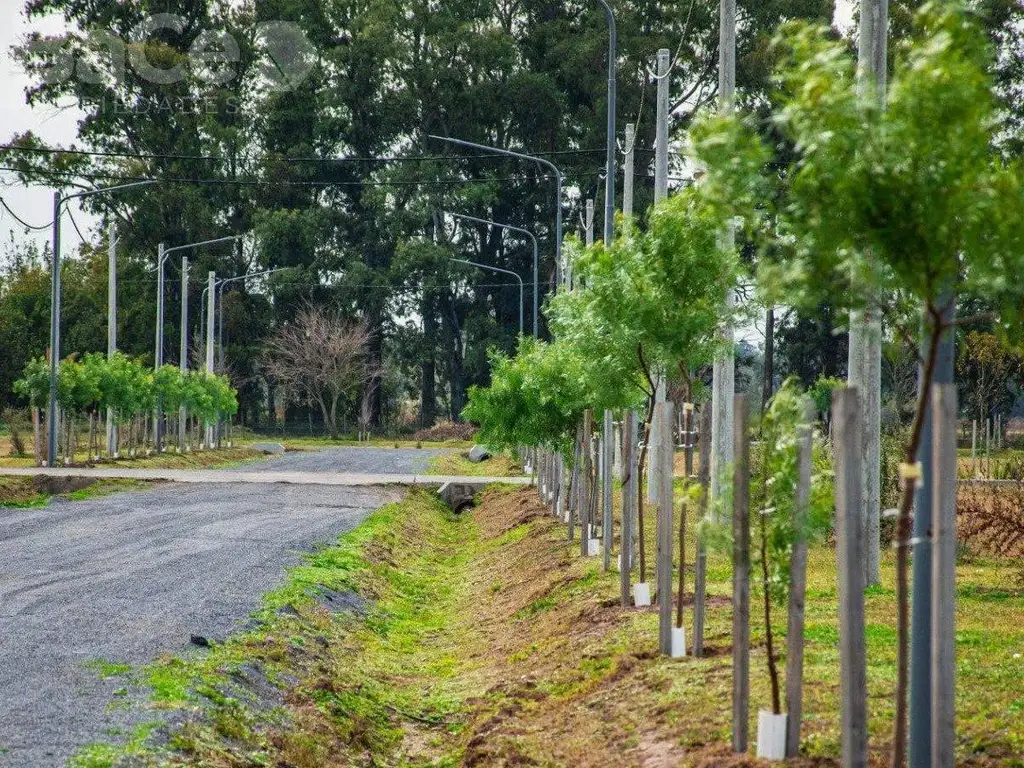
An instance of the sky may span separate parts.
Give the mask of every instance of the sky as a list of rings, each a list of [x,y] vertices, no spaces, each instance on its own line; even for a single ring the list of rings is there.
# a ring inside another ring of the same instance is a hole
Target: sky
[[[25,102],[24,89],[30,83],[28,78],[11,56],[10,48],[31,29],[52,33],[63,29],[62,19],[52,18],[27,24],[23,12],[24,0],[0,0],[0,142],[6,142],[14,135],[30,130],[41,137],[49,144],[68,144],[75,138],[77,121],[81,115],[75,107],[63,110],[50,107],[29,107]],[[15,212],[30,224],[43,225],[52,221],[52,189],[36,186],[26,188],[16,183],[9,187],[10,174],[2,174],[8,181],[0,187],[0,193]],[[5,252],[12,231],[16,239],[25,240],[24,229],[4,211],[0,213],[0,253]],[[70,226],[70,222],[65,222],[61,241],[68,243],[78,243],[78,236]],[[94,222],[91,216],[74,208],[74,213],[80,225],[84,228],[87,222]],[[31,235],[41,243],[50,239],[49,230]]]
[[[30,130],[51,145],[67,145],[73,141],[81,114],[73,104],[63,109],[51,107],[29,107],[25,102],[24,91],[30,81],[11,56],[10,48],[31,30],[53,33],[62,30],[63,19],[51,18],[27,22],[23,12],[24,0],[0,0],[0,142],[5,142],[13,136]],[[37,186],[25,187],[9,181],[0,183],[0,194],[17,214],[30,224],[43,225],[52,220],[52,189]],[[12,233],[17,240],[27,238],[23,228],[4,211],[0,211],[0,255],[6,249]],[[852,24],[852,0],[837,0],[835,20],[840,29],[848,29]],[[76,206],[73,211],[84,232],[98,224],[93,217]],[[78,243],[78,236],[65,216],[62,232],[62,243]],[[50,238],[49,230],[28,235],[42,244]],[[0,174],[0,178],[9,178],[11,174]]]

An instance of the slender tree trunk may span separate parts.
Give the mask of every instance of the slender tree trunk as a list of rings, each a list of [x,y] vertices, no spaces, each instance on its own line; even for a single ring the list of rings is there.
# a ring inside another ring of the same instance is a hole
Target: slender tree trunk
[[[912,471],[905,478],[898,513],[895,538],[896,557],[897,629],[897,666],[896,707],[891,765],[895,768],[902,768],[906,758],[907,734],[907,699],[909,676],[909,554],[911,527],[911,515],[917,479]],[[909,467],[916,463],[923,430],[925,410],[931,394],[938,348],[944,328],[939,314],[929,309],[931,321],[928,340],[928,354],[925,364],[909,442],[905,454],[905,464]]]
[[[779,674],[774,646],[774,641],[772,625],[771,598],[769,584],[770,574],[769,574],[766,515],[760,514],[762,576],[763,580],[762,589],[764,600],[764,611],[766,635],[766,651],[771,687],[773,713],[777,715],[781,713],[780,688]]]
[[[654,412],[654,395],[649,395],[647,412],[644,424],[644,444],[639,456],[638,463],[636,488],[637,494],[637,523],[639,574],[639,583],[646,583],[646,553],[644,515],[644,505],[646,485],[643,481],[646,461],[651,433],[651,429]]]
[[[42,436],[40,410],[38,407],[32,407],[31,411],[33,428],[33,445],[35,464],[38,467],[42,465]]]
[[[437,320],[435,314],[434,299],[429,290],[425,288],[422,303],[422,308],[424,347],[422,351],[421,374],[421,390],[420,423],[421,428],[425,429],[434,425],[436,421],[436,357],[437,335]]]
[[[767,409],[770,400],[774,393],[774,346],[775,312],[774,305],[769,305],[766,311],[765,330],[764,375],[762,402],[762,408]]]

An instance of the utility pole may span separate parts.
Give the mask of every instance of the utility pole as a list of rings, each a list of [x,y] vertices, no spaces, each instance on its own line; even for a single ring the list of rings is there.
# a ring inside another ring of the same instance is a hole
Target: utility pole
[[[107,350],[108,360],[113,358],[117,350],[117,273],[116,250],[116,225],[112,220],[108,226],[108,299]],[[108,407],[106,417],[106,431],[107,453],[109,459],[117,453],[117,436],[116,415],[112,408]]]
[[[208,275],[208,286],[206,328],[206,336],[205,365],[207,375],[214,375],[214,340],[216,273],[212,270]],[[213,448],[213,425],[206,425],[205,434],[206,449]]]
[[[657,101],[655,155],[655,181],[654,200],[655,206],[668,198],[669,99],[670,50],[661,48],[657,54]],[[662,466],[660,452],[666,443],[662,438],[661,431],[664,427],[671,430],[671,425],[662,423],[657,405],[666,402],[667,397],[665,373],[662,369],[655,372],[656,389],[655,394],[655,412],[652,420],[649,452],[650,460],[650,470],[648,476],[648,499],[653,503],[659,503],[659,484],[658,475]]]
[[[733,328],[727,324],[720,329],[723,350],[715,359],[713,369],[712,399],[711,470],[711,501],[713,506],[721,496],[721,472],[733,462],[732,438],[734,415],[735,377],[733,339]],[[720,0],[719,84],[719,107],[724,114],[732,111],[735,92],[736,66],[736,0]],[[728,251],[735,250],[735,233],[732,226],[728,225],[722,235],[722,248]],[[735,301],[735,296],[731,291],[728,300],[730,307]]]
[[[625,126],[625,148],[623,194],[623,204],[624,230],[628,233],[631,228],[633,212],[635,139],[636,135],[634,124],[630,123]]]
[[[161,242],[158,247],[157,274],[157,308],[155,338],[154,372],[158,371],[163,365],[164,299],[164,265],[167,257],[165,251],[165,244]],[[163,435],[162,420],[162,399],[158,396],[154,412],[154,446],[157,453],[162,452]]]
[[[188,294],[188,282],[189,264],[187,256],[183,256],[181,267],[182,280],[181,287],[180,345],[179,356],[179,369],[183,375],[188,372],[188,331],[189,317]],[[186,407],[183,403],[179,409],[179,421],[178,432],[179,452],[184,452],[186,447],[187,415]]]
[[[668,191],[669,97],[669,78],[670,50],[661,48],[657,53],[657,95],[655,180],[654,201],[656,205],[667,198]]]
[[[62,199],[59,191],[55,191],[53,201],[51,284],[51,309],[49,402],[47,412],[47,436],[48,440],[47,455],[47,467],[56,467],[58,448],[57,383],[60,355],[61,280],[60,214]]]
[[[865,531],[865,585],[871,586],[879,583],[880,531],[880,410],[881,388],[881,319],[876,310],[851,312],[850,321],[848,357],[848,384],[861,392],[862,413],[862,500]],[[858,55],[858,74],[860,94],[866,98],[874,97],[880,107],[884,107],[887,75],[888,0],[863,0],[861,4]]]

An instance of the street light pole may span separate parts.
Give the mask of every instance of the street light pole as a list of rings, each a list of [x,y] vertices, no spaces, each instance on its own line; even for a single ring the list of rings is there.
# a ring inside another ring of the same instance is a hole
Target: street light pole
[[[157,281],[157,322],[155,348],[155,361],[154,372],[163,366],[164,296],[164,265],[168,257],[174,252],[240,240],[244,235],[233,235],[167,248],[162,242],[159,246],[157,266],[158,270]],[[162,452],[163,436],[163,413],[162,402],[158,399],[155,411],[154,441],[157,453]],[[187,296],[187,288],[186,284],[187,276],[183,273],[182,294]],[[185,347],[185,337],[186,329],[182,325],[182,346]]]
[[[188,369],[188,361],[187,357],[188,351],[187,336],[189,308],[188,303],[188,280],[189,262],[187,256],[183,256],[181,267],[181,294],[180,327],[179,371],[184,375]],[[184,453],[186,448],[187,410],[185,405],[181,404],[179,408],[179,417],[178,434],[179,452]]]
[[[116,224],[112,221],[108,226],[108,325],[107,330],[108,360],[113,359],[117,349],[117,297]],[[107,448],[108,458],[113,458],[117,452],[117,434],[116,415],[113,408],[108,407],[106,428]]]
[[[163,364],[164,305],[164,267],[167,257],[165,244],[161,242],[158,247],[157,272],[157,299],[155,333],[154,373],[159,371]],[[162,452],[163,435],[162,418],[162,398],[158,396],[154,409],[154,424],[153,433],[155,450],[158,454]]]
[[[614,13],[606,0],[599,0],[605,11],[609,32],[607,105],[606,154],[606,188],[604,234],[605,246],[609,247],[612,241],[614,232],[616,155],[616,77],[617,33]]]
[[[53,248],[51,270],[51,318],[50,341],[50,382],[49,403],[47,411],[48,431],[47,467],[54,467],[56,463],[58,422],[57,415],[57,378],[60,355],[61,278],[60,239],[60,211],[62,199],[59,191],[54,191],[53,229],[52,234]]]
[[[80,199],[98,194],[125,190],[155,184],[157,181],[142,181],[78,192],[62,197],[59,191],[54,191],[54,211],[52,235],[53,250],[51,268],[50,355],[50,386],[47,416],[48,428],[47,466],[54,467],[57,456],[57,378],[60,355],[61,284],[61,258],[60,237],[61,209],[63,204],[73,199]]]
[[[461,214],[445,212],[456,219],[466,220],[497,227],[525,235],[531,240],[533,249],[533,336],[539,339],[539,251],[537,238],[531,231],[508,224]]]
[[[525,306],[524,291],[524,283],[521,277],[516,273],[512,271],[490,265],[483,264],[467,260],[455,258],[450,258],[451,261],[510,275],[514,277],[519,283],[520,291],[520,302],[519,321],[520,335],[524,335],[524,310]]]
[[[563,175],[560,169],[549,161],[543,158],[454,138],[429,134],[428,138],[482,151],[490,152],[540,164],[551,170],[555,176],[556,182],[556,233],[555,254],[556,270],[561,280],[563,266],[561,257],[563,225],[562,220],[562,197]]]
[[[594,235],[594,225],[595,203],[594,199],[587,199],[585,203],[585,215],[584,222],[585,242],[588,247],[593,246],[595,238]]]
[[[206,332],[206,344],[205,365],[207,374],[212,376],[214,366],[213,353],[214,335],[213,318],[215,309],[214,305],[215,299],[216,273],[213,271],[208,272]],[[205,425],[205,444],[207,449],[212,448],[213,429],[211,425]]]

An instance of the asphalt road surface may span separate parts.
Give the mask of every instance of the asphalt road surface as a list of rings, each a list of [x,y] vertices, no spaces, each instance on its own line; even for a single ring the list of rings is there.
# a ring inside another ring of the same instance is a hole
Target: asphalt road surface
[[[39,509],[0,509],[0,767],[49,768],[60,765],[81,746],[105,739],[111,728],[127,729],[147,719],[144,710],[109,707],[124,679],[103,679],[88,663],[102,660],[142,664],[166,652],[176,654],[188,651],[192,634],[218,639],[241,627],[264,593],[282,582],[283,568],[298,561],[301,554],[359,524],[374,508],[402,497],[401,489],[239,484],[169,485],[82,502],[58,501]],[[431,452],[341,448],[315,453],[294,453],[257,465],[276,468],[393,471],[423,470]]]
[[[379,473],[386,474],[414,474],[427,472],[431,458],[458,452],[454,449],[434,449],[358,447],[332,447],[306,451],[294,451],[259,462],[258,466],[269,471],[306,471],[343,472],[365,474]],[[251,470],[252,466],[238,468],[239,472]]]

